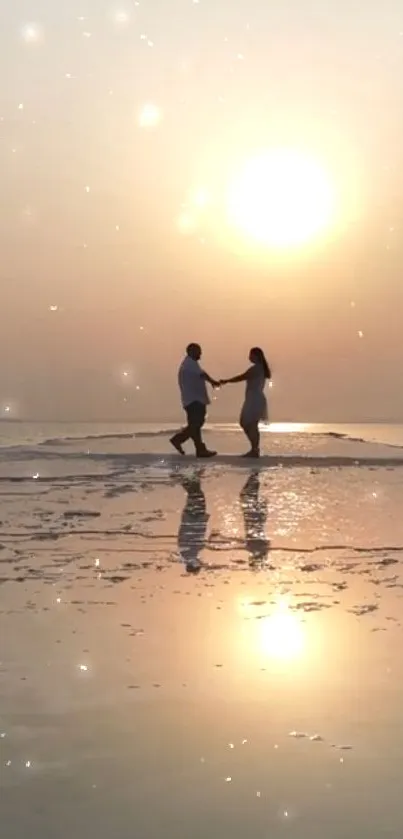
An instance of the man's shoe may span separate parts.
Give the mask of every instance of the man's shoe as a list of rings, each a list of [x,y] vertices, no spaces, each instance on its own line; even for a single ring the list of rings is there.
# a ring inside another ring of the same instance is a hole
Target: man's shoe
[[[209,458],[213,457],[217,455],[217,451],[207,450],[209,449],[204,449],[199,452],[198,451],[196,457],[201,458]]]
[[[175,435],[174,437],[170,438],[170,442],[171,444],[176,450],[180,455],[185,455],[185,452],[181,445],[178,441]]]

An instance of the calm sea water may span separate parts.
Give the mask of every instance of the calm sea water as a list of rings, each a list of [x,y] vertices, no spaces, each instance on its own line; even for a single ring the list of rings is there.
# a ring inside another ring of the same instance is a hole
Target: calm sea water
[[[71,439],[84,440],[96,437],[102,438],[121,437],[139,434],[143,437],[149,434],[151,438],[159,434],[167,433],[176,427],[174,423],[121,423],[91,422],[81,423],[17,422],[8,421],[0,423],[0,443],[2,447],[39,444],[49,440],[62,440]],[[324,424],[302,423],[274,423],[267,428],[267,433],[302,434],[333,434],[366,441],[396,446],[403,446],[403,424]],[[208,424],[207,428],[218,433],[231,435],[240,433],[239,426],[235,423]]]

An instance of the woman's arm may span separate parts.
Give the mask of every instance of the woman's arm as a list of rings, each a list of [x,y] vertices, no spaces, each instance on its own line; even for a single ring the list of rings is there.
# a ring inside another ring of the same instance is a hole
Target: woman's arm
[[[251,376],[253,373],[254,368],[252,367],[251,367],[244,373],[229,379],[223,379],[221,380],[221,384],[239,383],[240,382],[246,381],[251,378]]]

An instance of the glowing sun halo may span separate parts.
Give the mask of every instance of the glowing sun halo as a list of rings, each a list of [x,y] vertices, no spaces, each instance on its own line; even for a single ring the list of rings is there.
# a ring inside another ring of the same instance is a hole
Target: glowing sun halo
[[[297,151],[285,149],[273,149],[249,160],[230,186],[228,198],[229,221],[242,233],[259,244],[275,248],[290,248],[300,246],[316,238],[330,226],[334,210],[334,192],[330,181],[326,173],[316,161]]]

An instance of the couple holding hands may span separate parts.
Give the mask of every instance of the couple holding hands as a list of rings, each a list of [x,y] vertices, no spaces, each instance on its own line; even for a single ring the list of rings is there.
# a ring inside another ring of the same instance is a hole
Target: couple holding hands
[[[202,370],[199,362],[202,354],[201,346],[192,342],[186,349],[186,355],[179,368],[178,380],[182,404],[187,417],[187,424],[185,428],[173,436],[170,441],[173,446],[181,455],[185,454],[183,444],[191,438],[195,446],[197,458],[207,458],[215,456],[217,452],[207,449],[202,438],[202,428],[206,419],[207,407],[210,401],[207,390],[207,382],[215,389],[227,384],[242,382],[246,382],[246,391],[239,422],[250,444],[250,450],[243,456],[257,459],[260,455],[260,445],[259,422],[268,419],[267,401],[264,390],[267,381],[271,380],[271,372],[263,351],[258,347],[251,348],[249,355],[250,365],[245,373],[228,379],[215,380]]]

